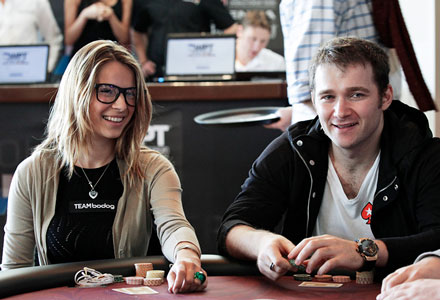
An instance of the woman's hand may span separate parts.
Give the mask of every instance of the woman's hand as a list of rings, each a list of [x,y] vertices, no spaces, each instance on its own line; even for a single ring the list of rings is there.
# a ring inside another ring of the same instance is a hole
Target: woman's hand
[[[206,288],[207,284],[207,275],[205,271],[201,268],[201,262],[199,257],[197,253],[190,249],[183,249],[179,251],[178,250],[176,259],[167,276],[168,286],[168,291],[175,294],[187,292],[200,291]],[[203,283],[199,278],[195,278],[195,274],[198,272],[202,273],[205,279]]]

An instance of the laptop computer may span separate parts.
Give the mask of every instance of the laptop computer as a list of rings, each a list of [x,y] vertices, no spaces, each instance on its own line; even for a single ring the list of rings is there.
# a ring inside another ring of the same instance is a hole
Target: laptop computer
[[[165,77],[157,79],[159,82],[164,81],[221,81],[234,79],[235,63],[235,43],[236,37],[235,35],[196,33],[180,33],[176,34],[169,34],[167,37],[167,42],[165,64]]]
[[[45,44],[38,44],[36,45],[6,45],[0,46],[0,84],[20,84],[43,83],[47,81],[47,72],[49,52],[49,45]]]

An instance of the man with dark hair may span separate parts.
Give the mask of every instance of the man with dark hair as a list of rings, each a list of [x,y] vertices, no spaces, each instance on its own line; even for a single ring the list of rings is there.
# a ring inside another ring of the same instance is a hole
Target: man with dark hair
[[[265,12],[261,10],[252,10],[247,12],[237,29],[236,53],[235,70],[239,72],[257,72],[261,71],[265,72],[274,71],[285,71],[285,62],[283,56],[280,55],[271,50],[266,48],[270,40],[271,32],[271,24]]]
[[[275,280],[290,270],[297,270],[288,260],[298,265],[304,264],[308,273],[315,271],[321,275],[337,268],[352,271],[371,271],[375,266],[377,279],[411,262],[421,253],[440,248],[440,141],[433,137],[423,113],[393,99],[393,90],[388,81],[389,66],[387,54],[376,43],[356,38],[334,38],[320,48],[313,60],[311,70],[311,98],[318,117],[313,120],[299,122],[272,142],[256,160],[238,196],[226,211],[218,235],[219,250],[223,254],[242,259],[255,260],[261,273]]]

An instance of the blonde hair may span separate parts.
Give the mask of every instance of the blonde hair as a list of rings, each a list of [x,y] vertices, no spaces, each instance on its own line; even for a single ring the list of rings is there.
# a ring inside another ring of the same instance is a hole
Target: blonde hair
[[[268,17],[264,11],[260,10],[249,10],[245,15],[241,22],[243,28],[250,27],[260,27],[267,30],[271,33],[271,23]]]
[[[59,170],[67,166],[69,178],[73,175],[75,161],[77,162],[81,153],[87,152],[87,145],[91,140],[93,130],[90,115],[90,104],[95,88],[96,79],[104,64],[111,61],[118,61],[131,69],[134,75],[137,92],[137,98],[135,110],[131,119],[116,142],[115,149],[117,158],[125,161],[127,165],[127,172],[121,176],[128,176],[128,181],[132,186],[137,175],[144,179],[139,156],[143,140],[148,130],[151,119],[152,109],[152,104],[140,66],[136,60],[126,48],[112,41],[100,40],[89,43],[79,50],[72,58],[60,82],[54,105],[51,109],[45,135],[45,140],[35,148],[35,152],[55,151]]]

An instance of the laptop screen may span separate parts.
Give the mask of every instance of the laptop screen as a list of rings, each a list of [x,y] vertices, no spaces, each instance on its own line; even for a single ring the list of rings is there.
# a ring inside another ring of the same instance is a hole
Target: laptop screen
[[[233,75],[235,63],[235,35],[213,35],[196,33],[198,34],[172,34],[168,35],[167,40],[165,74],[175,76],[195,75],[199,76],[208,75]]]
[[[8,45],[6,46],[0,46],[0,84],[13,84],[36,83],[42,83],[46,81],[47,77],[47,70],[49,50],[49,45]]]

